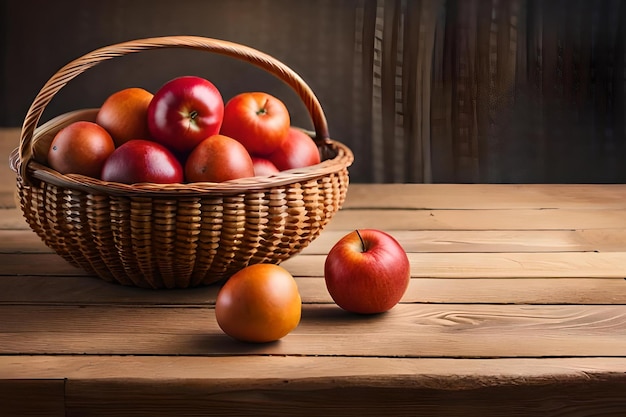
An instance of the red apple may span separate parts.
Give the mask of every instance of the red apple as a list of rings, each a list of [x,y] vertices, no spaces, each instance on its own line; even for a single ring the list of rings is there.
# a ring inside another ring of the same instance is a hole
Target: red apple
[[[220,92],[210,81],[197,76],[184,76],[173,79],[162,86],[155,94],[148,107],[147,116],[149,132],[154,140],[177,152],[189,152],[203,140],[218,133],[222,123],[224,112],[224,104]]]
[[[252,160],[249,154],[242,144],[235,140],[223,135],[214,135],[205,139],[191,152],[186,161],[185,168],[185,177],[188,182],[218,182],[254,176],[254,169]]]
[[[108,157],[103,166],[101,176],[102,180],[129,184],[140,183],[157,183],[161,184],[172,183],[179,183],[183,181],[183,169],[176,157],[164,146],[152,141],[136,139],[128,141],[120,146]]]
[[[390,235],[382,231],[374,229],[364,229],[351,232],[338,241],[328,253],[324,267],[324,272],[327,289],[337,305],[347,311],[356,313],[367,314],[381,313],[387,311],[396,305],[404,294],[408,286],[410,278],[410,265],[406,253],[400,244]]]
[[[261,92],[246,92],[233,97],[225,104],[224,117],[220,133],[242,142],[251,155],[262,156],[268,155],[278,148],[286,138],[290,122],[289,111],[281,100],[267,93]]]
[[[268,157],[278,169],[282,171],[290,169],[306,167],[320,163],[320,154],[317,146],[310,136],[301,130],[290,126],[287,137],[280,147],[270,155]]]
[[[253,156],[252,159],[254,170],[254,176],[266,176],[274,174],[279,173],[278,169],[272,162],[265,158]]]

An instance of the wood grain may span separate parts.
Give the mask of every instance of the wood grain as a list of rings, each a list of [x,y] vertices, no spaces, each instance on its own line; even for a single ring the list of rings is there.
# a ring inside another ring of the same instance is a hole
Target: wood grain
[[[567,209],[626,209],[626,184],[595,184],[591,185],[579,184],[438,184],[434,187],[430,184],[351,184],[348,193],[348,197],[344,207],[350,209],[360,208],[373,209],[471,209]]]
[[[600,409],[607,415],[617,415],[624,405],[621,392],[626,366],[625,358],[464,359],[421,359],[395,358],[238,356],[234,357],[92,356],[22,356],[18,358],[0,357],[0,369],[6,377],[15,380],[26,380],[32,378],[67,379],[67,414],[57,413],[39,414],[48,416],[74,415],[78,416],[103,415],[114,416],[135,414],[196,416],[203,415],[276,415],[270,408],[291,409],[299,415],[340,414],[389,415],[388,401],[402,399],[394,410],[394,415],[432,415],[428,410],[445,411],[445,415],[501,415],[505,408],[510,415],[529,415],[529,410],[539,415],[558,416],[564,412],[579,415],[596,415]],[[585,398],[584,406],[576,398]]]
[[[549,253],[408,253],[412,277],[469,278],[526,278],[539,277],[543,278],[578,277],[620,278],[626,277],[626,265],[624,261],[626,255],[622,252],[553,252]],[[281,264],[295,276],[319,276],[323,274],[325,255],[295,256]]]
[[[343,209],[336,214],[328,225],[327,230],[348,230],[358,228],[376,228],[386,230],[564,230],[587,229],[611,229],[626,223],[626,211],[621,209],[608,209],[604,210],[586,209],[491,209],[487,211],[476,209],[439,209],[435,210],[425,209],[354,209]]]
[[[439,252],[446,253],[467,252],[471,253],[484,252],[559,252],[608,251],[621,252],[626,251],[626,229],[584,229],[582,230],[424,230],[415,231],[399,230],[387,230],[403,247],[408,252]],[[51,249],[47,247],[35,233],[30,230],[7,230],[3,232],[4,239],[0,240],[0,253],[52,253]],[[327,230],[302,251],[302,254],[325,254],[345,235],[351,230]]]
[[[511,279],[489,278],[412,278],[401,302],[406,303],[454,304],[458,303],[487,304],[626,304],[626,280],[619,278],[519,278]],[[87,276],[7,276],[0,279],[0,305],[68,305],[97,305],[110,306],[147,305],[189,307],[214,305],[220,286],[216,285],[185,290],[155,291],[112,284],[96,278]],[[322,276],[316,277],[295,277],[304,304],[333,304]]]
[[[0,354],[66,354],[199,355],[274,355],[402,357],[480,357],[485,358],[508,357],[543,357],[624,356],[624,342],[626,335],[626,305],[600,306],[570,305],[470,305],[466,304],[430,305],[400,304],[386,314],[373,316],[363,316],[348,314],[334,305],[311,304],[303,307],[302,320],[298,328],[276,344],[248,345],[233,341],[218,328],[212,308],[81,306],[0,306],[0,313],[4,319],[0,326]]]
[[[484,359],[430,358],[387,358],[323,356],[319,357],[299,356],[147,356],[111,356],[25,355],[18,357],[0,356],[0,369],[6,378],[15,380],[41,378],[52,380],[62,379],[77,380],[120,379],[136,380],[153,377],[163,381],[185,378],[218,381],[235,377],[241,380],[266,379],[290,380],[297,379],[313,379],[334,376],[347,382],[350,377],[361,378],[372,378],[378,376],[386,379],[385,385],[396,386],[406,383],[398,377],[410,377],[412,386],[433,389],[460,389],[467,390],[488,386],[543,384],[556,381],[595,380],[623,378],[626,371],[626,357],[552,358],[504,358]],[[480,379],[469,378],[477,374],[483,375]]]
[[[626,264],[624,260],[626,255],[622,252],[560,252],[538,253],[408,253],[412,277],[469,278],[529,278],[538,277],[553,278],[575,277],[622,278],[626,277]],[[64,275],[73,276],[86,275],[83,270],[70,264],[54,253],[33,254],[29,253],[17,254],[0,254],[0,275]],[[322,276],[326,255],[298,255],[280,264],[295,276],[308,276],[313,277]]]
[[[483,387],[470,390],[437,390],[416,388],[411,377],[397,378],[393,387],[376,384],[380,378],[365,378],[307,380],[261,380],[241,382],[226,379],[216,383],[195,380],[157,381],[151,384],[145,380],[103,380],[67,381],[67,417],[139,415],[162,416],[213,416],[236,415],[275,416],[279,409],[281,414],[304,416],[379,416],[383,415],[406,416],[432,416],[434,412],[453,417],[480,416],[523,416],[538,415],[552,417],[567,415],[586,416],[621,416],[626,405],[623,393],[624,380],[617,378],[607,381],[590,379],[574,382],[557,382],[526,386]]]
[[[408,252],[474,253],[487,252],[547,252],[626,251],[626,229],[593,229],[571,230],[401,230],[383,229],[394,237],[403,247]],[[304,250],[301,254],[325,254],[345,235],[352,230],[333,230],[325,231]],[[0,251],[2,247],[0,242]]]

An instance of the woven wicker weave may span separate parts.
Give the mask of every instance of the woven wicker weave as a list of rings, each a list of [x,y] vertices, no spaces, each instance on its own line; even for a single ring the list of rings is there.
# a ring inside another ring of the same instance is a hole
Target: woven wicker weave
[[[107,281],[147,288],[180,288],[211,284],[223,280],[247,265],[260,262],[279,263],[298,253],[314,240],[345,201],[348,184],[348,168],[353,160],[353,154],[346,146],[329,138],[325,116],[315,95],[299,76],[281,62],[252,48],[224,41],[199,37],[181,36],[137,40],[101,48],[70,62],[50,78],[35,99],[24,120],[19,147],[11,156],[11,165],[17,173],[17,187],[21,209],[29,225],[47,245],[69,262]],[[314,138],[322,154],[322,162],[314,166],[286,171],[272,176],[249,178],[218,183],[171,184],[128,184],[110,183],[78,175],[63,175],[47,167],[45,158],[52,138],[59,129],[75,120],[94,120],[98,109],[80,110],[59,116],[39,127],[38,122],[47,105],[59,90],[76,76],[100,62],[128,54],[156,48],[189,48],[221,54],[246,61],[267,71],[290,85],[302,100],[311,116],[315,130]]]

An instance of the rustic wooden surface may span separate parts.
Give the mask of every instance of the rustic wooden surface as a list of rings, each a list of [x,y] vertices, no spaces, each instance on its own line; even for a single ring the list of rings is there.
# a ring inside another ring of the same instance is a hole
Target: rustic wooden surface
[[[13,201],[14,174],[2,163],[0,175],[0,416],[166,416],[251,415],[474,416],[624,416],[626,405],[626,185],[351,185],[347,202],[320,237],[301,254],[283,264],[297,279],[304,302],[302,321],[297,329],[277,343],[254,345],[235,342],[221,332],[216,323],[213,308],[218,287],[158,292],[118,286],[85,275],[50,251],[25,224]],[[359,226],[385,229],[397,237],[409,254],[412,271],[411,285],[401,303],[386,314],[364,317],[344,313],[330,299],[322,277],[325,254],[342,235]],[[17,129],[0,130],[0,153],[6,156],[17,143]]]

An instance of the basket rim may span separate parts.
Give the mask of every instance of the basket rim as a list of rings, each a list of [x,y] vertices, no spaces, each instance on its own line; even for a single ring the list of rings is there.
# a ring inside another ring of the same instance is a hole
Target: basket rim
[[[178,196],[239,194],[243,192],[258,191],[318,179],[348,168],[354,160],[354,156],[350,148],[339,141],[327,139],[323,145],[322,151],[332,152],[334,155],[315,165],[283,171],[272,175],[243,178],[216,183],[212,182],[180,183],[167,184],[147,183],[128,184],[104,181],[99,179],[77,174],[62,174],[36,160],[33,153],[27,160],[21,161],[18,148],[13,149],[9,157],[9,166],[17,175],[18,180],[22,178],[21,164],[25,163],[27,175],[31,178],[60,187],[95,194],[122,196],[161,196],[165,197]],[[48,135],[74,120],[81,119],[89,119],[96,109],[85,109],[74,111],[58,116],[37,128],[33,136],[33,142],[37,143],[39,138]],[[304,130],[312,139],[314,133]]]

